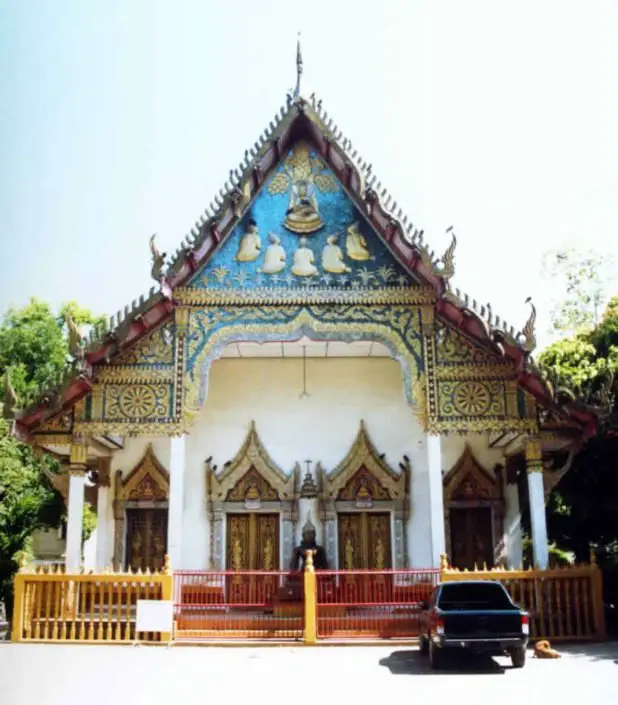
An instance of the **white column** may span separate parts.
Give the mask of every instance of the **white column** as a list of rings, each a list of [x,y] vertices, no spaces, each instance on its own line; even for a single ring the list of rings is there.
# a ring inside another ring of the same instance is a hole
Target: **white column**
[[[427,449],[427,463],[429,479],[430,529],[432,568],[440,568],[441,555],[445,553],[444,507],[441,450],[441,437],[434,435],[427,435],[426,439]]]
[[[69,473],[68,512],[65,557],[66,569],[67,573],[77,573],[81,571],[82,555],[82,533],[86,471],[85,467],[79,466],[70,466]]]
[[[523,559],[523,550],[521,518],[517,483],[510,484],[507,482],[504,489],[505,503],[504,534],[506,552],[507,564],[509,568],[518,568],[522,565]]]
[[[181,550],[184,501],[185,446],[185,436],[170,438],[170,468],[169,473],[170,479],[168,513],[168,553],[172,569],[182,568],[182,554]]]
[[[535,566],[545,570],[549,564],[549,557],[545,505],[545,499],[543,479],[542,451],[540,442],[537,438],[527,441],[526,450],[526,457],[530,520],[533,546],[533,558]]]
[[[97,506],[96,551],[96,567],[98,571],[102,571],[111,564],[111,558],[109,549],[110,541],[110,511],[111,509],[109,485],[99,485],[98,489]]]

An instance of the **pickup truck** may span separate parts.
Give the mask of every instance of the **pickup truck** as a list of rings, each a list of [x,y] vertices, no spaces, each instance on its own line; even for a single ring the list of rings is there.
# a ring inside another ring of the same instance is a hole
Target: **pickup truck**
[[[487,581],[458,581],[441,583],[435,587],[429,600],[421,604],[419,643],[421,652],[428,654],[431,668],[436,669],[441,667],[445,650],[463,649],[492,656],[509,654],[514,668],[524,667],[529,636],[529,615],[513,602],[508,592],[499,582]]]

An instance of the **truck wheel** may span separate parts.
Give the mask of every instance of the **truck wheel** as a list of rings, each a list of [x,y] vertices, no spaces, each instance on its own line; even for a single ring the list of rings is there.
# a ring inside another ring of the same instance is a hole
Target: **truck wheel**
[[[526,647],[519,647],[511,650],[511,656],[512,664],[514,668],[523,668],[525,664],[526,660]]]
[[[429,663],[432,670],[439,670],[442,666],[443,659],[443,655],[440,651],[440,649],[436,647],[433,641],[430,641],[428,650],[429,654]]]
[[[420,652],[424,655],[428,653],[429,647],[427,639],[423,634],[419,634],[419,648]]]

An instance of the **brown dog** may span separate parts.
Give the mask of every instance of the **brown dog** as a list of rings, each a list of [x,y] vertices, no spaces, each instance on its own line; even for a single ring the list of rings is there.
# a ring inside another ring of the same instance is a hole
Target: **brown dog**
[[[561,658],[561,654],[551,647],[550,642],[546,640],[538,641],[534,646],[534,657],[538,658],[551,659]]]

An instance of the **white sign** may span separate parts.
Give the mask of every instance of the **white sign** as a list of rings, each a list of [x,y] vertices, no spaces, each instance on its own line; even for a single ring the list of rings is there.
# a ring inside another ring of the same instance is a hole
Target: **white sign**
[[[136,631],[141,632],[172,632],[173,626],[173,601],[137,600]]]

